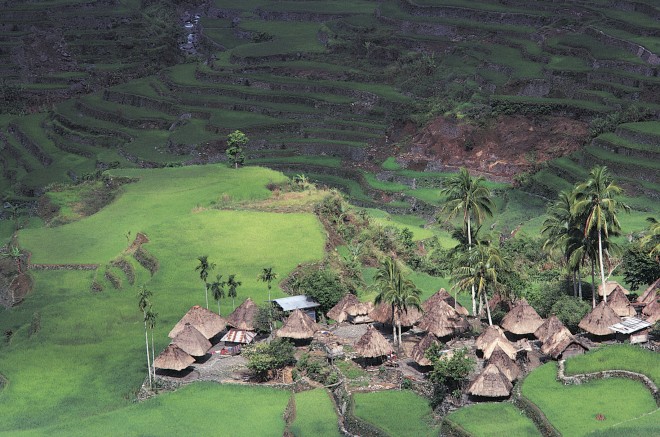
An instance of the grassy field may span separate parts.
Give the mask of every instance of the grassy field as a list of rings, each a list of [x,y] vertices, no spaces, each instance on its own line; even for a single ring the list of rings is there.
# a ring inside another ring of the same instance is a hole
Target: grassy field
[[[563,435],[584,436],[596,430],[603,430],[637,419],[658,409],[654,400],[647,388],[637,381],[617,378],[598,380],[580,385],[565,386],[556,380],[557,365],[553,362],[544,365],[534,371],[523,381],[522,394],[536,404],[544,413],[548,419]],[[605,420],[596,420],[598,414],[605,416]]]
[[[404,436],[427,436],[436,435],[438,431],[431,415],[431,411],[427,400],[410,391],[387,390],[378,392],[366,393],[357,393],[353,395],[355,403],[354,415],[374,425],[393,437]]]
[[[323,253],[324,235],[315,217],[310,214],[285,214],[240,210],[225,211],[211,208],[223,197],[235,200],[263,199],[271,195],[264,185],[284,179],[281,174],[263,168],[245,168],[237,171],[220,165],[154,170],[123,170],[112,174],[139,178],[139,182],[127,185],[119,198],[95,215],[60,227],[23,230],[19,235],[21,245],[33,252],[33,262],[58,263],[99,263],[102,267],[121,254],[127,245],[126,233],[146,232],[151,241],[144,247],[159,259],[160,269],[153,277],[138,265],[135,286],[123,279],[123,289],[115,290],[102,278],[96,278],[106,286],[102,293],[91,293],[90,288],[96,274],[92,271],[34,271],[35,288],[20,306],[11,310],[0,310],[0,331],[14,331],[11,343],[0,343],[0,370],[9,382],[0,394],[0,429],[8,431],[58,425],[129,406],[146,373],[143,345],[143,327],[136,300],[137,286],[144,284],[153,292],[154,310],[159,314],[155,331],[156,350],[160,350],[168,344],[167,332],[192,305],[204,303],[204,288],[195,269],[198,255],[206,255],[219,266],[210,274],[235,274],[244,284],[239,288],[237,304],[249,296],[261,304],[267,297],[267,288],[255,279],[261,268],[272,266],[282,279],[300,263],[320,259]],[[231,300],[222,301],[222,313],[226,315],[231,309]],[[209,417],[207,427],[217,426],[218,417]],[[273,296],[284,296],[283,292],[274,286]],[[185,403],[188,396],[174,397]]]
[[[566,361],[566,374],[571,375],[583,373],[589,373],[607,370],[626,370],[644,374],[653,380],[656,385],[660,385],[660,357],[657,353],[631,345],[622,344],[602,347],[580,356],[572,357]]]
[[[513,405],[509,403],[483,403],[467,406],[447,415],[445,419],[460,426],[466,431],[475,437],[496,437],[504,435],[511,437],[528,437],[541,435],[532,421]]]
[[[56,435],[67,436],[112,435],[133,436],[158,435],[221,435],[230,437],[255,436],[281,436],[285,425],[283,416],[290,394],[286,391],[263,387],[247,387],[203,382],[191,385],[180,389],[116,411],[101,413],[92,417],[23,432],[13,431],[5,435]]]
[[[338,429],[338,419],[329,393],[324,389],[316,389],[295,394],[296,408],[296,417],[290,429],[294,436],[300,437],[313,436],[319,436],[338,437],[342,435]]]

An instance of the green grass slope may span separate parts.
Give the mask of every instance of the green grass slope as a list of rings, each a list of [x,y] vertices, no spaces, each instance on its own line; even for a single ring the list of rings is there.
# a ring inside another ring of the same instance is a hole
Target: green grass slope
[[[100,263],[100,271],[32,271],[36,287],[20,306],[10,310],[0,309],[0,330],[14,332],[10,342],[0,344],[0,371],[9,381],[0,393],[0,430],[12,431],[64,424],[129,406],[146,374],[143,325],[136,301],[137,287],[144,284],[154,293],[152,300],[158,318],[155,333],[156,350],[161,350],[168,344],[168,331],[193,304],[204,304],[204,288],[195,269],[197,256],[206,255],[218,266],[211,274],[236,274],[243,284],[239,289],[237,304],[249,296],[259,303],[267,299],[267,288],[255,278],[262,268],[272,266],[282,279],[300,263],[322,258],[325,236],[315,216],[301,213],[285,214],[237,210],[228,211],[209,208],[221,198],[239,200],[267,198],[270,194],[264,185],[282,180],[282,174],[261,168],[244,168],[237,171],[221,166],[211,166],[153,170],[125,170],[115,173],[138,178],[138,182],[124,186],[125,192],[114,202],[93,216],[61,227],[24,230],[19,233],[20,244],[33,253],[33,262],[56,263]],[[153,276],[137,265],[135,285],[121,275],[122,288],[116,291],[102,275],[106,265],[127,247],[126,232],[146,232],[151,241],[143,246],[159,260],[160,268]],[[106,285],[104,291],[95,293],[89,289],[94,280]],[[231,300],[222,301],[222,313],[226,316],[231,309]],[[209,430],[218,424],[217,416],[209,416],[206,423]],[[283,296],[282,292],[274,286],[273,296]],[[173,397],[184,405],[187,396]]]

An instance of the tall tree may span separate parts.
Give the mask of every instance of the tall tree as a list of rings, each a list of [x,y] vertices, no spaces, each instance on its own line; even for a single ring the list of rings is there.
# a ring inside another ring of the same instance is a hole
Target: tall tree
[[[151,369],[153,376],[155,382],[155,359],[154,336],[154,330],[158,314],[159,313],[154,312],[150,302],[144,314],[145,320],[149,329],[151,332]]]
[[[421,309],[421,302],[420,300],[421,292],[410,279],[406,278],[402,271],[397,261],[389,257],[386,257],[381,260],[380,265],[374,277],[374,285],[378,293],[375,299],[375,304],[386,303],[391,305],[392,315],[393,339],[396,344],[401,345],[401,325],[400,318],[396,315],[407,312],[408,308],[413,308]],[[397,339],[397,326],[398,328],[398,342]]]
[[[492,325],[492,319],[488,302],[488,291],[494,291],[501,285],[498,281],[498,269],[506,267],[507,262],[502,256],[499,250],[493,246],[480,245],[473,247],[471,251],[465,252],[463,256],[459,259],[458,264],[453,273],[452,278],[455,282],[455,287],[462,289],[472,288],[476,289],[477,297],[486,308],[489,324]]]
[[[227,138],[227,145],[226,154],[229,160],[236,169],[245,162],[245,156],[243,151],[243,147],[248,143],[249,139],[244,133],[239,130],[235,130],[235,131],[229,134]]]
[[[277,273],[273,272],[273,267],[269,267],[267,268],[263,268],[261,273],[257,276],[257,280],[262,282],[267,283],[268,293],[268,298],[269,320],[271,320],[271,332],[273,327],[272,324],[272,311],[271,292],[272,282],[278,277]]]
[[[228,297],[232,297],[232,304],[234,310],[235,308],[235,299],[237,296],[237,288],[242,285],[242,282],[236,280],[236,276],[235,274],[231,274],[228,278],[226,284],[228,288]]]
[[[472,249],[472,223],[473,219],[479,225],[485,217],[493,215],[494,205],[490,198],[491,194],[489,189],[484,184],[486,180],[482,177],[472,178],[467,169],[463,167],[458,173],[447,178],[444,182],[440,193],[447,197],[442,210],[449,211],[450,218],[461,213],[463,220],[463,224],[466,229],[466,233],[468,237],[468,250]],[[476,303],[475,288],[471,289],[473,315],[476,314]]]
[[[147,310],[150,305],[150,297],[152,296],[152,292],[146,288],[143,284],[139,289],[138,294],[138,306],[143,315],[145,334],[146,353],[147,357],[147,362],[149,385],[151,388],[152,384],[152,380],[151,361],[150,356],[148,335],[147,326]]]
[[[648,226],[647,230],[645,234],[640,241],[641,247],[645,250],[647,250],[650,257],[655,258],[655,262],[660,262],[660,221],[654,217],[647,217]]]
[[[617,215],[618,210],[622,209],[627,212],[631,210],[629,206],[614,197],[623,193],[622,188],[615,184],[606,166],[596,166],[591,170],[588,180],[576,187],[576,201],[574,205],[574,213],[585,216],[584,227],[585,237],[590,231],[595,229],[597,236],[600,273],[603,290],[603,299],[607,303],[607,297],[605,291],[605,269],[603,257],[604,249],[603,241],[608,239],[611,231],[618,231],[620,227]]]
[[[220,300],[225,297],[225,293],[224,286],[226,285],[226,281],[222,281],[222,275],[218,274],[215,280],[208,285],[207,285],[211,290],[213,298],[216,300],[218,307],[218,315],[221,315],[220,304]]]
[[[199,272],[199,277],[203,282],[205,286],[205,290],[206,308],[208,309],[209,305],[208,300],[208,285],[207,280],[209,273],[216,267],[215,263],[209,262],[207,255],[197,257],[199,263],[194,270]]]

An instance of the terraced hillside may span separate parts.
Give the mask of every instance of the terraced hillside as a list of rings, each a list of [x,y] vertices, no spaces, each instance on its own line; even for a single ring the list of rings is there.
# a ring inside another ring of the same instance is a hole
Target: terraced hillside
[[[5,196],[35,196],[47,182],[73,180],[107,167],[151,167],[223,160],[225,136],[237,128],[249,136],[248,160],[291,173],[304,173],[318,181],[343,187],[357,202],[407,210],[426,207],[444,172],[472,162],[484,149],[480,135],[459,137],[457,145],[465,149],[452,165],[432,154],[422,161],[386,161],[416,150],[412,138],[417,129],[439,117],[462,120],[478,130],[499,123],[511,130],[506,117],[523,116],[543,127],[565,119],[583,125],[585,133],[590,123],[605,120],[592,144],[540,167],[537,161],[551,158],[538,152],[551,147],[552,136],[539,144],[521,142],[529,164],[510,171],[541,171],[529,179],[528,189],[547,195],[583,176],[595,162],[605,163],[629,184],[633,193],[658,196],[657,174],[660,47],[660,9],[655,1],[613,2],[590,0],[556,2],[538,1],[509,5],[489,0],[469,2],[450,0],[267,1],[233,2],[222,0],[178,6],[179,22],[175,33],[159,9],[147,3],[127,0],[29,2],[4,1],[0,37],[5,95],[36,96],[24,111],[48,110],[24,116],[0,115],[1,189]],[[506,163],[510,144],[504,135],[489,159]],[[161,65],[174,62],[172,51],[193,53],[186,63],[162,69]],[[55,22],[68,24],[51,33],[41,30]],[[576,138],[577,148],[590,139],[587,134]],[[75,96],[52,104],[59,93]],[[434,139],[441,149],[450,135]],[[164,22],[163,31],[154,34],[154,24]],[[396,169],[383,169],[384,161]]]

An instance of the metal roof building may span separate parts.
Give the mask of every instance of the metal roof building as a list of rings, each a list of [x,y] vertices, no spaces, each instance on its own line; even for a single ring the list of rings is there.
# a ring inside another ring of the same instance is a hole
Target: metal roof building
[[[275,299],[273,300],[277,305],[281,307],[284,312],[291,311],[297,309],[302,309],[315,308],[321,305],[309,297],[305,295],[299,295],[283,298]]]

